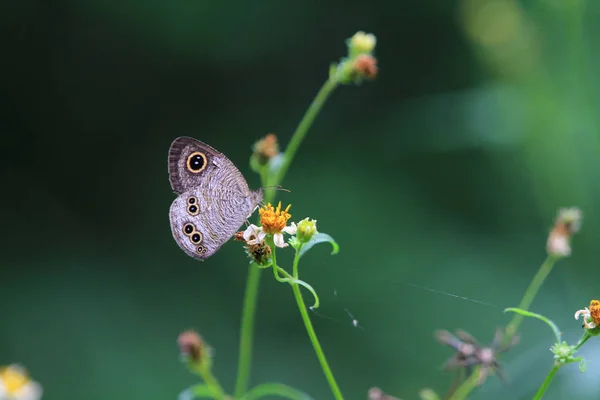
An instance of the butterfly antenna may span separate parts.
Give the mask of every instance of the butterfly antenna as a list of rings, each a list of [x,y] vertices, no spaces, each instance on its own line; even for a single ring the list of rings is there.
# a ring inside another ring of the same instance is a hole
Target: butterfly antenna
[[[291,190],[285,188],[284,189],[282,185],[270,185],[272,186],[268,186],[261,188],[264,190],[275,190],[284,191],[288,193],[291,193]]]

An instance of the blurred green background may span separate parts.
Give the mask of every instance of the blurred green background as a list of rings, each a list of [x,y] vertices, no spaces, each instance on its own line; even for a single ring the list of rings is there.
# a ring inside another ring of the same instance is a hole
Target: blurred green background
[[[283,185],[292,192],[279,194],[297,220],[309,216],[318,220],[319,230],[330,234],[341,244],[341,254],[330,257],[328,246],[316,247],[301,264],[301,276],[322,295],[322,313],[336,320],[314,317],[314,323],[333,370],[347,399],[364,399],[373,385],[403,399],[417,399],[420,388],[430,387],[443,394],[454,376],[439,369],[452,352],[432,339],[435,329],[466,329],[486,344],[509,317],[502,308],[516,305],[545,255],[545,240],[558,207],[580,206],[585,217],[582,231],[575,238],[573,255],[558,264],[531,308],[556,320],[569,343],[578,340],[582,325],[572,315],[599,295],[597,262],[600,219],[596,210],[600,194],[598,45],[600,6],[594,1],[539,0],[521,3],[509,0],[233,2],[183,1],[3,1],[0,7],[2,156],[0,160],[1,197],[0,364],[21,362],[44,387],[46,400],[171,399],[196,380],[179,361],[176,339],[180,331],[195,327],[215,349],[215,374],[232,391],[237,364],[240,315],[248,261],[238,243],[230,242],[202,265],[183,254],[171,236],[167,212],[174,197],[167,176],[167,151],[174,137],[192,135],[225,153],[242,171],[254,189],[260,182],[247,165],[253,142],[268,132],[277,132],[283,147],[327,74],[329,63],[346,54],[344,40],[359,30],[376,33],[380,74],[375,82],[337,89],[306,138]],[[261,285],[251,383],[280,382],[302,389],[318,400],[332,398],[288,288],[264,273]],[[531,399],[551,365],[552,332],[539,321],[525,320],[520,347],[502,357],[511,384],[503,385],[493,376],[473,399]],[[590,366],[582,375],[574,364],[561,369],[545,399],[599,399],[600,345],[593,339],[581,349]],[[423,286],[494,304],[486,306],[410,286]],[[346,307],[365,329],[353,328]]]

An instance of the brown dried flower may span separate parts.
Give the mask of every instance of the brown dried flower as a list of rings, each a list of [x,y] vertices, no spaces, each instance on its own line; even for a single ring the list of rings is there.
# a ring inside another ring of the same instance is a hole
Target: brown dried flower
[[[372,79],[376,77],[378,71],[377,62],[376,58],[369,54],[361,54],[355,58],[353,67],[355,72],[360,76],[364,77],[368,79]]]
[[[203,354],[203,350],[204,344],[202,339],[198,333],[192,330],[188,330],[181,333],[179,336],[177,341],[180,349],[181,354],[185,356],[190,358],[194,363],[199,363]]]

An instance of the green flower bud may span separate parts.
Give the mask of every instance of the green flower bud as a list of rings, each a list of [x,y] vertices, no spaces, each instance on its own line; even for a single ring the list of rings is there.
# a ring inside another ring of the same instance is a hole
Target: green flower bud
[[[296,236],[301,243],[307,243],[317,232],[316,224],[317,220],[311,220],[310,221],[308,217],[301,221],[297,225],[297,231]]]

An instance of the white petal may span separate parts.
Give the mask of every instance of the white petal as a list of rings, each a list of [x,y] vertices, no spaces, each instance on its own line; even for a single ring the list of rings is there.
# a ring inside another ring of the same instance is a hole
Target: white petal
[[[591,314],[588,308],[585,308],[585,309],[577,311],[574,316],[576,320],[579,319],[580,315],[583,315],[585,320],[586,317],[589,317]]]
[[[13,395],[16,400],[38,400],[42,397],[43,391],[41,385],[33,381],[29,381],[26,385],[21,388]]]
[[[263,242],[267,234],[260,228],[260,231],[258,232],[257,241],[259,243]]]
[[[597,325],[596,324],[594,321],[591,321],[586,324],[589,329],[593,329],[596,328]]]
[[[277,233],[273,235],[274,242],[277,247],[284,248],[288,246],[288,244],[284,242],[284,239],[282,234],[281,233]]]
[[[2,380],[0,380],[0,400],[3,400],[7,397],[5,397],[7,394],[5,387],[5,386]]]
[[[289,233],[287,234],[294,235],[297,231],[297,227],[295,223],[293,221],[292,224],[289,226],[284,227],[282,230],[282,232]]]
[[[252,236],[256,236],[258,231],[261,229],[252,223],[244,232],[243,236],[244,240],[248,241]]]

